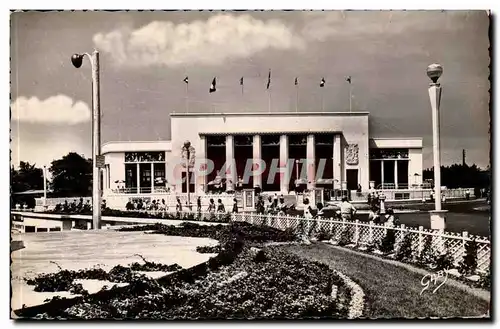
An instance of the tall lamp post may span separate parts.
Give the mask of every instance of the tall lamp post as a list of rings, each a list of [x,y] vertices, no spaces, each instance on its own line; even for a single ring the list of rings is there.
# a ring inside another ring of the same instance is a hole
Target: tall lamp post
[[[440,117],[439,113],[441,97],[441,88],[440,83],[437,82],[443,72],[443,67],[439,64],[430,64],[427,69],[427,74],[431,81],[428,89],[432,111],[433,137],[433,149],[434,171],[434,183],[435,205],[435,210],[430,211],[431,229],[441,230],[445,230],[445,218],[446,210],[442,210],[441,203],[441,174],[440,167],[441,169],[440,160],[440,125],[439,121]]]
[[[189,171],[190,161],[190,149],[191,145],[190,141],[185,141],[183,147],[183,151],[187,153],[185,153],[186,163],[186,185],[187,197],[188,209],[191,210],[190,193]]]
[[[80,68],[82,64],[84,56],[87,56],[90,62],[92,70],[92,102],[93,116],[92,133],[93,155],[93,171],[92,178],[93,176],[92,202],[93,216],[92,214],[93,229],[101,229],[101,208],[100,173],[100,155],[101,151],[100,130],[100,97],[99,74],[99,52],[95,49],[92,54],[85,53],[72,55],[71,59],[72,63],[76,68]]]
[[[43,202],[44,212],[47,208],[47,184],[46,169],[46,165],[44,165],[43,168],[43,180],[44,194],[44,198]]]

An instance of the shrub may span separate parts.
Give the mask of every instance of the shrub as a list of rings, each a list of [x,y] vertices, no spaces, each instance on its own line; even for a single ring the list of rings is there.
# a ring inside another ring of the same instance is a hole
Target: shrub
[[[422,266],[424,266],[430,264],[435,264],[436,260],[435,254],[434,254],[432,246],[432,236],[425,236],[424,241],[424,245],[422,250],[418,256],[417,259],[417,263]]]
[[[195,250],[199,253],[220,253],[222,249],[220,245],[216,245],[218,246],[198,246]]]
[[[259,250],[253,259],[256,263],[266,262],[268,258],[263,250],[261,250],[263,249]]]
[[[316,238],[317,236],[318,241],[322,241],[329,240],[331,239],[333,235],[332,234],[329,230],[323,227],[317,232]]]
[[[402,261],[410,261],[413,259],[412,242],[412,238],[410,234],[406,234],[396,254],[396,259]]]
[[[439,270],[447,270],[451,268],[453,268],[453,258],[450,254],[449,252],[445,252],[438,257],[436,261],[436,269]]]
[[[391,229],[388,229],[387,232],[386,236],[383,239],[380,245],[380,246],[379,250],[385,253],[389,253],[394,251],[395,237],[395,230]]]
[[[353,234],[352,230],[347,226],[343,229],[338,244],[338,245],[343,246],[347,245],[351,243]]]
[[[478,246],[475,240],[475,239],[472,240],[467,242],[465,246],[465,254],[463,258],[462,262],[460,262],[459,272],[463,275],[470,275],[474,274],[477,268],[477,254]]]
[[[376,249],[377,245],[377,243],[373,241],[372,241],[366,244],[366,246],[367,249],[366,250],[367,252],[371,252]]]
[[[480,276],[479,285],[482,288],[486,289],[490,289],[491,287],[491,283],[490,270],[488,269],[486,273]]]

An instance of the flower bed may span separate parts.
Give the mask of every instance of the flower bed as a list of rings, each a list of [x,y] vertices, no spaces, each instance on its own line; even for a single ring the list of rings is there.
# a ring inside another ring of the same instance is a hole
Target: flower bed
[[[218,256],[190,269],[180,270],[169,276],[156,280],[138,276],[131,279],[128,286],[81,297],[77,300],[70,303],[64,300],[58,300],[53,303],[23,316],[41,318],[63,318],[86,319],[109,318],[162,319],[175,319],[260,318],[269,319],[292,318],[342,318],[348,316],[351,302],[351,287],[344,286],[343,280],[326,266],[319,263],[304,261],[299,258],[271,247],[267,247],[255,255],[253,246],[263,242],[280,241],[294,241],[295,234],[267,227],[259,227],[244,223],[234,223],[230,225],[204,226],[186,223],[178,227],[163,225],[128,227],[122,230],[149,231],[154,228],[153,234],[163,234],[218,238],[222,250]]]
[[[79,271],[61,269],[56,273],[41,274],[33,278],[25,278],[26,284],[34,286],[34,291],[39,292],[53,292],[68,291],[77,294],[87,294],[81,284],[75,284],[74,281],[78,279],[107,281],[115,283],[128,283],[138,278],[144,279],[146,276],[134,272],[139,271],[150,272],[154,271],[171,272],[183,269],[178,264],[166,265],[147,261],[143,257],[144,263],[135,262],[126,267],[119,265],[115,266],[108,272],[98,268],[78,270]]]
[[[332,289],[343,283],[327,266],[311,262],[306,262],[290,254],[266,248],[267,260],[256,262],[247,248],[232,264],[222,267],[218,270],[208,272],[205,276],[192,280],[178,278],[166,285],[147,279],[132,284],[126,292],[108,300],[98,300],[88,297],[83,301],[64,310],[58,317],[77,319],[114,318],[159,319],[286,319],[321,318],[341,318],[347,316],[350,299],[348,290],[344,289],[332,296]]]

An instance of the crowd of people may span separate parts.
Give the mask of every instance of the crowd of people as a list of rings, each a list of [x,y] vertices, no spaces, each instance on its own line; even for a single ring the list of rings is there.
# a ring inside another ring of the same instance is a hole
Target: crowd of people
[[[275,197],[269,196],[265,202],[263,196],[259,194],[258,197],[257,202],[255,206],[257,214],[269,214],[273,215],[284,216],[288,214],[288,212],[296,208],[292,205],[286,205],[284,197],[282,194],[278,199],[277,193],[273,196]]]
[[[80,198],[78,202],[76,198],[72,202],[68,202],[68,200],[65,200],[64,203],[57,203],[53,211],[57,213],[87,213],[92,211],[92,205],[89,199],[85,203],[83,198]],[[104,199],[102,203],[102,208],[105,209],[106,205],[106,203]]]
[[[149,199],[144,200],[140,198],[139,199],[133,200],[129,200],[126,205],[126,210],[131,211],[135,211],[133,210],[140,211],[144,210],[159,211],[164,211],[168,210],[168,206],[165,201],[164,199],[158,200],[160,199],[154,200],[147,200]]]

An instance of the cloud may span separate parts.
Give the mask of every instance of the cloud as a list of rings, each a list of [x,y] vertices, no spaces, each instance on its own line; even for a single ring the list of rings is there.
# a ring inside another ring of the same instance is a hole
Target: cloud
[[[27,98],[25,97],[19,97],[11,104],[12,116],[12,120],[18,120],[22,122],[37,123],[64,124],[68,124],[73,125],[88,121],[89,121],[91,112],[87,104],[81,101],[75,102],[72,98],[65,95],[56,95],[43,100],[41,100],[36,97]]]
[[[38,167],[45,165],[49,166],[53,160],[59,159],[70,152],[74,152],[83,155],[87,158],[92,158],[91,146],[89,142],[89,138],[85,138],[79,135],[63,130],[50,128],[51,132],[44,133],[42,130],[39,134],[30,135],[25,132],[21,133],[20,140],[17,137],[17,131],[13,133],[11,146],[12,154],[12,164],[17,168],[19,160],[34,164]],[[45,136],[40,139],[40,135]]]
[[[163,65],[172,67],[193,64],[218,65],[223,64],[232,59],[244,58],[268,49],[282,50],[295,49],[303,49],[305,45],[301,37],[294,34],[293,30],[278,20],[261,21],[248,15],[239,16],[227,14],[218,14],[205,21],[195,21],[188,23],[174,24],[168,21],[154,21],[136,30],[126,28],[112,31],[108,33],[99,33],[94,36],[93,41],[97,48],[111,55],[116,65],[122,65],[139,67],[157,65]]]

